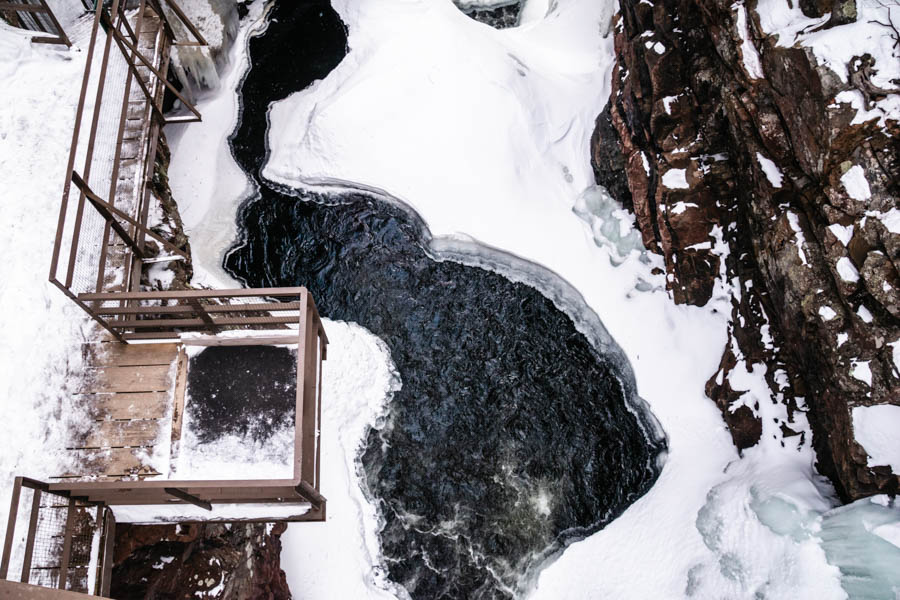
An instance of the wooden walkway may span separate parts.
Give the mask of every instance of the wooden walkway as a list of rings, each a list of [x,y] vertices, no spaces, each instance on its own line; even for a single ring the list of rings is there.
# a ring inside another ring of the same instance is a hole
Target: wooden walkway
[[[171,443],[179,440],[186,382],[187,357],[182,346],[174,343],[154,344],[122,344],[118,342],[100,342],[83,345],[84,375],[74,401],[88,408],[93,421],[90,428],[76,436],[69,448],[72,466],[70,470],[58,475],[55,479],[72,478],[111,479],[158,476],[161,472],[151,464],[169,464]]]

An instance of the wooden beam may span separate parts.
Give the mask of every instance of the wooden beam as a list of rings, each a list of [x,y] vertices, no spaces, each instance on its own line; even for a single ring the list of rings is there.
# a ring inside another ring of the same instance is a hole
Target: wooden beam
[[[113,215],[123,219],[142,233],[151,237],[173,252],[187,259],[187,254],[130,216],[95,194],[77,173],[73,171],[72,180],[101,214],[104,218],[108,220],[119,235],[139,256],[143,256],[143,252],[135,242],[112,216]]]
[[[68,504],[64,535],[63,549],[60,563],[58,583],[58,589],[66,590],[67,584],[67,577],[71,555],[72,541],[74,532],[76,507],[75,505],[76,501],[74,497],[70,497]]]
[[[100,596],[108,597],[110,593],[111,579],[114,556],[116,522],[113,511],[106,507],[105,512],[104,526],[103,530],[105,543],[103,549],[102,563],[99,586],[98,592]]]
[[[41,500],[42,491],[38,489],[34,489],[33,495],[32,506],[28,530],[20,580],[25,583],[30,582],[30,573],[33,554]]]
[[[45,13],[49,10],[43,6],[26,4],[20,4],[9,2],[0,2],[0,11],[30,12],[35,13]]]
[[[19,504],[22,481],[22,477],[16,477],[14,481],[14,485],[12,494],[5,539],[2,556],[0,560],[0,580],[6,580],[11,556],[16,522]]]
[[[207,502],[180,489],[176,488],[167,488],[169,487],[163,489],[167,494],[204,509],[208,511],[212,511],[212,507],[211,503]]]

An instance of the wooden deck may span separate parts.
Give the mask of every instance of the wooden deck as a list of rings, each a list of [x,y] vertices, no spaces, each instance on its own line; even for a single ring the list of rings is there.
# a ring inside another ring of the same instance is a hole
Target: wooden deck
[[[124,344],[116,342],[86,343],[82,349],[85,371],[73,401],[87,409],[93,420],[92,426],[74,437],[68,449],[74,466],[71,470],[57,475],[54,479],[83,478],[117,479],[127,477],[151,477],[161,474],[148,463],[151,456],[157,464],[170,460],[171,442],[179,440],[186,382],[187,357],[182,346],[174,343],[154,344]]]

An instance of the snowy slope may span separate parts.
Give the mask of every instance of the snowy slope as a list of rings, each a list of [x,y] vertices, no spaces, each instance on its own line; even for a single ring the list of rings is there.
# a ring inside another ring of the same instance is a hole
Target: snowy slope
[[[6,423],[0,455],[0,525],[5,529],[13,476],[19,474],[41,479],[60,472],[64,464],[67,435],[83,417],[68,393],[75,382],[69,375],[79,370],[80,344],[93,329],[84,312],[47,281],[84,61],[82,50],[29,43],[30,35],[0,23],[0,201],[4,215],[0,221],[0,319],[3,335],[0,345],[0,410]]]

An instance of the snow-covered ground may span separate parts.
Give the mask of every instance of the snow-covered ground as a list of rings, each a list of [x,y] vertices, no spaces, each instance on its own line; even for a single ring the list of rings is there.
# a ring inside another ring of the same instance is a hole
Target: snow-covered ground
[[[69,375],[79,371],[82,344],[94,329],[84,312],[47,281],[75,114],[85,60],[83,50],[30,43],[31,34],[0,24],[0,233],[0,331],[0,411],[6,424],[0,437],[0,525],[5,533],[13,477],[20,474],[40,479],[60,473],[66,464],[65,449],[70,431],[85,429],[77,426],[86,418],[69,394],[76,380]]]
[[[382,189],[419,210],[442,246],[452,235],[454,248],[475,255],[483,243],[540,264],[564,277],[598,315],[630,360],[639,390],[668,434],[670,453],[660,479],[650,492],[602,531],[569,547],[532,582],[531,598],[842,598],[865,588],[870,597],[889,597],[900,570],[900,510],[882,497],[835,510],[831,489],[814,471],[812,450],[782,438],[772,419],[783,414],[762,380],[762,365],[748,365],[731,387],[746,390],[748,406],[758,401],[764,425],[763,443],[738,458],[717,409],[704,395],[704,384],[716,370],[726,339],[731,289],[723,282],[706,308],[674,306],[652,268],[659,260],[635,250],[627,233],[612,241],[603,220],[628,218],[597,199],[587,153],[594,118],[608,95],[613,43],[606,34],[614,6],[587,0],[546,1],[530,0],[520,28],[498,31],[468,19],[448,0],[335,0],[335,5],[350,30],[350,54],[330,76],[272,108],[271,158],[265,176],[292,185],[346,181]],[[0,224],[0,305],[5,336],[0,348],[0,404],[9,423],[0,460],[0,523],[5,523],[12,474],[43,477],[58,469],[66,433],[79,415],[66,395],[67,373],[90,326],[78,308],[45,282],[83,62],[81,52],[31,45],[24,34],[0,25],[0,197],[5,215]],[[358,326],[327,322],[331,345],[324,377],[323,492],[330,499],[327,523],[293,525],[284,537],[283,567],[305,598],[390,597],[380,567],[374,506],[365,499],[354,456],[368,423],[376,422],[398,381],[383,345]],[[234,208],[248,192],[248,182],[231,159],[226,141],[237,116],[235,89],[246,66],[245,45],[253,19],[244,22],[221,92],[200,102],[204,123],[166,128],[174,151],[170,179],[192,239],[199,283],[228,285],[220,264],[223,249],[234,239]],[[842,581],[836,564],[863,577]],[[865,576],[866,569],[881,569],[879,578]]]

